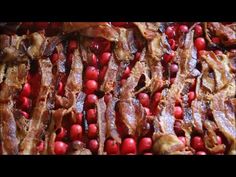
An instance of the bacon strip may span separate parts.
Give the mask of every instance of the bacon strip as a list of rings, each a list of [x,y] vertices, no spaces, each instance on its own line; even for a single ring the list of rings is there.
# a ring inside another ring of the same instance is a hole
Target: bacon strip
[[[41,133],[42,133],[45,128],[44,121],[49,119],[47,107],[47,104],[46,106],[48,96],[51,89],[52,79],[52,65],[49,59],[42,59],[38,60],[41,74],[41,84],[40,89],[32,115],[32,120],[31,120],[28,133],[21,143],[21,146],[20,144],[22,150],[21,154],[36,154],[37,150],[36,149],[36,145],[39,141]]]
[[[133,31],[128,29],[122,28],[118,28],[117,30],[119,34],[119,38],[118,41],[117,41],[114,49],[114,53],[116,57],[119,61],[128,61],[133,60],[134,56],[133,54],[137,51],[136,46],[135,48],[134,40]]]
[[[112,97],[109,101],[107,105],[106,114],[107,128],[107,132],[108,136],[111,136],[116,142],[121,143],[121,139],[119,134],[117,130],[116,123],[116,115],[115,108],[116,104],[118,101],[118,99],[114,97]]]
[[[18,146],[19,142],[17,136],[16,124],[15,119],[13,113],[13,97],[16,92],[20,91],[26,79],[27,73],[27,66],[24,64],[20,64],[17,66],[8,67],[6,75],[6,80],[4,81],[2,89],[0,93],[0,119],[2,127],[1,128],[1,132],[2,144],[3,154],[18,154]]]
[[[106,109],[106,105],[104,101],[104,97],[100,99],[99,99],[96,105],[97,107],[97,111],[98,115],[97,115],[99,132],[99,146],[98,153],[99,155],[103,155],[104,153],[104,145],[106,138],[106,131],[107,127],[105,115]]]
[[[109,62],[108,67],[108,68],[105,75],[104,80],[100,88],[100,89],[106,93],[107,93],[111,92],[114,88],[115,86],[116,78],[118,70],[118,66],[115,60],[114,55],[112,55]]]

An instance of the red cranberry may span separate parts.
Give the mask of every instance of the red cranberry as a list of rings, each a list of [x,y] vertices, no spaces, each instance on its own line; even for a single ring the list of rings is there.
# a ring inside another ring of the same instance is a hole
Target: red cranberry
[[[217,142],[218,144],[222,144],[222,138],[219,136],[217,136]]]
[[[86,81],[85,85],[86,91],[85,89],[86,94],[91,94],[98,89],[98,83],[94,80],[89,80],[87,81]]]
[[[81,125],[77,124],[75,124],[71,126],[70,131],[70,136],[72,140],[81,140],[82,138],[82,131],[83,133]]]
[[[23,111],[20,110],[20,113],[27,119],[29,119],[29,114],[27,112]]]
[[[196,38],[194,43],[197,50],[204,50],[206,47],[206,43],[204,38],[203,37],[199,37],[197,38]]]
[[[196,151],[196,155],[207,155],[206,152],[202,151],[198,151],[197,153]]]
[[[195,36],[197,37],[202,36],[203,32],[203,30],[201,26],[202,25],[196,25],[194,29],[195,31]]]
[[[179,32],[183,33],[187,33],[188,31],[188,26],[186,25],[180,25],[179,28]]]
[[[129,77],[129,76],[131,72],[130,68],[128,67],[127,66],[123,74],[122,78],[125,79],[128,77]]]
[[[103,81],[106,74],[107,68],[109,67],[105,66],[101,69],[99,76],[99,81],[103,82],[101,81]]]
[[[182,125],[181,122],[177,121],[175,121],[174,126],[174,130],[177,135],[182,135],[183,131],[182,129]]]
[[[90,94],[89,95],[88,94],[86,98],[86,102],[88,105],[92,105],[96,104],[97,100],[98,102],[98,97],[94,94]]]
[[[54,144],[54,151],[56,155],[61,155],[65,154],[68,148],[68,145],[65,143],[61,141],[56,141]]]
[[[145,107],[144,108],[147,116],[150,116],[151,114],[151,112],[149,108]]]
[[[89,141],[88,146],[92,153],[97,153],[99,146],[98,141],[95,139],[93,139]]]
[[[60,81],[58,84],[58,95],[61,95],[61,97],[64,93],[64,84]]]
[[[182,119],[183,117],[183,111],[181,107],[179,106],[175,106],[174,111],[174,115],[176,119]]]
[[[69,52],[73,52],[78,46],[78,44],[76,40],[70,40],[68,46],[68,50]]]
[[[67,132],[62,126],[61,128],[59,128],[56,132],[57,136],[56,134],[56,140],[61,140],[66,136]]]
[[[95,40],[93,40],[90,45],[90,49],[92,52],[96,54],[100,53],[101,49],[101,43],[100,45],[99,41]]]
[[[88,64],[92,66],[97,67],[97,61],[98,63],[97,58],[95,54],[92,54],[91,57],[91,59],[90,59]]]
[[[141,106],[148,107],[149,106],[150,98],[149,100],[149,95],[145,93],[139,93],[138,96],[139,102],[143,105]]]
[[[104,96],[104,100],[107,105],[109,101],[112,97],[112,95],[111,94],[105,94]]]
[[[168,26],[165,32],[165,33],[168,37],[169,38],[173,38],[175,35],[175,31],[173,27],[169,26]]]
[[[221,42],[219,37],[214,37],[211,39],[213,43],[217,44],[221,44],[219,43]]]
[[[98,129],[96,125],[94,124],[89,124],[88,129],[88,138],[93,139],[91,138],[96,138],[97,137]]]
[[[136,151],[136,143],[134,139],[132,138],[127,138],[122,142],[121,149],[121,153],[124,155],[131,153],[134,153],[135,155]]]
[[[21,92],[20,96],[23,97],[29,97],[31,93],[31,85],[29,83],[25,83],[25,84]]]
[[[115,155],[119,153],[119,147],[115,140],[109,139],[106,141],[105,148],[105,149],[108,155]]]
[[[36,148],[37,148],[38,152],[43,152],[44,148],[44,141],[40,141]]]
[[[58,53],[53,53],[50,59],[51,59],[52,64],[56,63],[58,61],[59,57]]]
[[[169,39],[168,41],[170,46],[172,50],[175,50],[176,46],[176,43],[174,39]]]
[[[142,153],[146,151],[147,151],[151,150],[152,146],[152,139],[149,137],[145,137],[141,139],[139,143],[139,152]]]
[[[191,141],[191,145],[195,150],[200,151],[204,150],[204,144],[203,140],[200,136],[197,136],[193,137]]]
[[[186,144],[186,138],[183,136],[179,136],[178,138],[185,146]]]
[[[190,91],[188,94],[188,100],[190,104],[195,98],[195,92],[194,91]]]
[[[161,99],[161,92],[156,92],[154,95],[153,101],[156,103],[159,103]]]
[[[28,110],[29,109],[31,105],[30,100],[26,97],[22,97],[20,98],[21,102],[21,109],[24,110]]]
[[[93,80],[97,81],[98,80],[99,72],[96,68],[92,66],[89,66],[86,68],[85,75],[86,80]]]
[[[97,121],[97,116],[96,109],[89,109],[87,112],[87,119],[88,123],[96,123]]]
[[[173,51],[169,54],[165,53],[167,54],[164,54],[164,57],[163,57],[166,63],[167,63],[171,62],[174,57],[175,53]]]
[[[176,64],[171,64],[170,69],[171,72],[173,73],[177,73],[179,68],[178,69],[178,65]]]
[[[110,59],[111,55],[111,53],[109,52],[104,52],[101,57],[100,60],[100,62],[102,66],[107,65]]]
[[[82,124],[83,118],[83,114],[81,113],[77,113],[76,116],[76,123],[78,124]]]

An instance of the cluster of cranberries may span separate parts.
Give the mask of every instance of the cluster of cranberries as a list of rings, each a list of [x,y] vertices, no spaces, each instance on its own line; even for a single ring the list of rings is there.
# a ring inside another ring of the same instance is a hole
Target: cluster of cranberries
[[[86,95],[85,101],[84,112],[76,114],[76,123],[70,123],[66,117],[67,124],[62,124],[62,127],[56,130],[56,137],[54,145],[54,152],[59,155],[66,154],[74,141],[84,142],[89,150],[90,149],[93,154],[97,154],[99,147],[96,102],[104,95],[106,104],[109,96],[100,93],[99,88],[103,81],[107,70],[111,55],[112,44],[104,39],[98,38],[94,38],[90,45],[90,49],[92,52],[88,63],[84,63],[83,86],[83,91]],[[105,142],[105,152],[109,155],[114,155],[119,154],[128,155],[137,154],[152,155],[152,132],[142,137],[137,138],[128,136],[129,135],[123,136],[121,145],[111,138],[108,138]],[[175,51],[178,46],[178,38],[183,34],[188,32],[191,24],[185,23],[173,23],[164,30],[168,40],[171,50],[163,55],[163,67],[169,67],[171,79],[169,83],[173,84],[179,68],[178,64],[174,61],[175,55]],[[29,73],[27,82],[23,87],[18,99],[18,107],[21,113],[26,119],[30,119],[32,108],[38,92],[40,76],[36,70]],[[159,112],[158,105],[161,99],[162,88],[152,95],[149,93],[144,91],[138,94],[137,98],[144,108],[147,116],[155,115]],[[183,110],[177,99],[174,111],[174,115],[176,119],[175,126],[175,131],[180,141],[184,144],[186,144],[186,139],[182,130],[181,129],[181,121],[183,118]],[[194,43],[199,55],[207,49],[207,44],[204,37],[203,27],[199,24],[194,27],[195,34]],[[206,155],[207,151],[204,144],[203,137],[199,135],[193,135],[191,139],[191,147],[195,149],[197,155]],[[33,27],[38,30],[56,28],[62,24],[60,23],[34,22],[34,24],[29,22],[23,24],[24,29],[30,29]],[[66,58],[66,67],[69,68],[72,62],[73,51],[78,47],[78,40],[72,39],[68,42]],[[132,63],[128,66],[127,66],[122,74],[121,85],[125,83],[130,74],[135,62],[139,60],[141,51],[138,50]],[[196,79],[189,91],[188,96],[189,106],[195,98],[195,91]],[[113,26],[129,28],[134,26],[129,22],[111,22]],[[57,94],[63,96],[64,94],[65,78],[58,83]],[[59,58],[59,54],[55,51],[50,58],[53,65]],[[42,140],[38,145],[39,152],[42,152],[44,148],[44,143]],[[214,36],[211,40],[213,43],[220,44],[220,39]],[[217,136],[218,145],[223,143],[221,136]],[[215,50],[216,55],[221,53],[223,51]]]
[[[176,41],[177,41],[180,34],[188,33],[189,29],[188,23],[185,23],[181,24],[177,23],[167,27],[165,31],[165,33],[167,36],[169,43],[170,46],[173,51],[175,50],[177,46]],[[207,43],[204,37],[204,33],[203,28],[200,24],[196,24],[194,28],[194,45],[198,53],[198,60],[200,60],[200,55],[205,52],[204,51],[208,49]],[[176,101],[176,105],[174,109],[174,115],[176,119],[175,126],[175,131],[178,136],[179,140],[184,144],[186,145],[186,139],[183,132],[180,128],[181,124],[179,120],[183,119],[183,110],[180,105],[178,101]],[[207,150],[205,147],[204,141],[202,136],[200,135],[192,135],[191,142],[191,147],[196,150],[196,155],[204,155],[208,154]],[[167,63],[171,63],[170,67],[171,77],[170,82],[173,83],[176,75],[176,73],[178,70],[178,64],[174,63],[173,59],[175,54],[171,52],[170,54],[165,54],[163,58]],[[190,106],[191,102],[195,99],[195,96],[196,78],[195,81],[190,88],[188,95],[188,100]],[[211,40],[214,43],[218,45],[221,43],[220,38],[216,37],[212,37]],[[223,143],[221,136],[217,136],[217,141],[218,145]],[[218,50],[214,50],[214,51],[216,55],[221,54],[222,54],[222,51]]]

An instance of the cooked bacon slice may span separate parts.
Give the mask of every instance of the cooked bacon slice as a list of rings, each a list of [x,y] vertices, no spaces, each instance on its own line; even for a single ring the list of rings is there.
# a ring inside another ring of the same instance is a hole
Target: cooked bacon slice
[[[73,147],[73,152],[69,153],[72,155],[92,155],[92,153],[89,149],[85,148],[85,144],[79,141],[74,141],[72,145]]]
[[[45,36],[39,33],[35,32],[36,33],[32,33],[29,37],[29,38],[31,45],[28,47],[27,52],[29,56],[33,59],[39,59],[43,54],[43,44],[45,44],[45,38],[46,40]]]
[[[211,68],[213,69],[216,83],[216,91],[218,91],[220,90],[228,84],[232,79],[232,75],[230,74],[229,61],[228,57],[226,55],[222,55],[222,59],[220,61],[219,58],[212,52],[208,52],[204,55],[201,56],[206,60],[206,61]]]
[[[189,151],[190,152],[185,151],[185,147],[183,143],[177,138],[177,136],[170,134],[166,134],[164,135],[163,135],[155,137],[154,138],[153,152],[156,154],[163,155],[180,154],[193,154]]]
[[[124,85],[121,89],[121,93],[120,95],[121,99],[124,99],[132,97],[133,95],[134,90],[136,86],[137,86],[140,79],[142,75],[145,71],[146,65],[145,67],[145,63],[139,61],[137,62],[136,62],[135,66],[132,68],[131,73],[129,77]]]
[[[38,59],[41,75],[41,84],[39,93],[36,102],[32,115],[32,120],[31,120],[28,133],[21,143],[21,150],[22,150],[21,154],[36,154],[37,150],[36,149],[36,144],[39,142],[41,133],[43,133],[44,130],[46,125],[44,124],[49,118],[47,107],[47,100],[49,93],[51,89],[52,79],[52,65],[49,59],[41,59],[39,61]]]
[[[72,60],[72,63],[70,73],[67,79],[67,82],[65,86],[65,97],[62,97],[58,95],[56,97],[56,102],[61,106],[63,106],[68,109],[74,105],[75,105],[76,99],[76,94],[78,94],[82,88],[82,77],[83,67],[82,62],[78,48],[77,50],[75,50]]]
[[[116,113],[115,109],[116,103],[120,100],[116,99],[118,98],[112,97],[109,101],[107,105],[106,114],[107,130],[107,135],[113,138],[116,142],[121,143],[121,139],[119,134],[117,130],[116,123]]]
[[[211,23],[207,23],[207,25],[208,29],[221,39],[222,43],[227,46],[235,45],[236,43],[236,34],[234,30],[228,26],[223,25],[222,23],[216,22],[209,22]]]
[[[113,53],[112,55],[109,62],[108,67],[108,68],[105,75],[104,80],[100,88],[100,89],[106,93],[109,93],[114,89],[117,75],[118,69],[118,65],[115,60]]]
[[[157,33],[160,26],[160,23],[156,22],[157,23],[141,22],[134,22],[134,23],[138,28],[145,39],[150,40],[151,40],[156,36],[156,32]]]
[[[99,155],[103,155],[104,153],[104,144],[106,139],[106,135],[107,125],[105,115],[106,109],[106,105],[104,101],[104,97],[100,99],[99,99],[96,105],[97,107],[97,115],[98,113],[97,118],[98,122],[97,122],[99,130],[99,146],[98,153]]]
[[[214,118],[215,121],[221,132],[225,135],[228,140],[228,141],[232,142],[236,141],[236,133],[235,116],[234,114],[230,114],[232,117],[227,115],[229,115],[229,114],[225,114],[232,108],[229,107],[228,109],[228,105],[225,104],[226,97],[224,92],[220,92],[220,93],[215,94],[213,98],[211,107]],[[233,109],[235,109],[234,107]],[[235,113],[235,110],[234,111]]]
[[[207,132],[205,134],[204,138],[204,142],[205,146],[208,150],[210,152],[213,154],[221,153],[225,151],[226,146],[223,144],[218,144],[217,140],[217,136],[215,132],[217,128],[216,124],[213,121],[207,120],[204,121],[204,126],[207,130]]]
[[[2,144],[3,154],[18,154],[18,147],[19,141],[17,137],[16,123],[13,112],[13,97],[16,92],[20,91],[26,79],[27,73],[27,65],[25,64],[20,64],[17,66],[8,67],[6,74],[6,78],[3,84],[2,89],[0,93],[0,113],[1,111],[0,118],[1,124],[2,126],[0,131],[1,131]]]
[[[115,45],[114,52],[114,53],[116,57],[119,61],[129,61],[134,59],[134,54],[137,50],[134,41],[134,36],[133,31],[128,29],[122,28],[117,28],[117,30],[119,34],[119,38]]]
[[[103,25],[98,25],[100,26],[87,27],[89,28],[79,30],[80,35],[82,35],[90,37],[95,37],[93,38],[99,37],[103,38],[109,41],[118,41],[119,35],[117,31],[113,28],[111,26]]]
[[[121,116],[121,119],[127,127],[129,131],[129,134],[133,135],[136,133],[138,124],[137,119],[136,111],[135,107],[134,102],[135,101],[133,97],[134,93],[133,93],[135,88],[138,84],[138,82],[144,72],[146,65],[145,67],[145,63],[139,61],[139,62],[136,63],[131,72],[130,77],[129,77],[124,85],[121,89],[120,97],[120,101],[116,104],[118,104],[118,109]],[[141,107],[140,105],[140,109],[145,109]]]
[[[105,22],[64,22],[63,25],[63,32],[69,33],[78,31],[82,29],[102,25],[106,26],[107,24],[109,27],[109,23]]]
[[[82,86],[83,81],[82,80],[83,66],[81,57],[79,51],[79,49],[76,49],[72,58],[72,61],[70,73],[67,79],[67,81],[65,87],[65,97],[62,97],[58,95],[56,95],[56,101],[62,108],[57,109],[52,111],[52,122],[50,126],[50,132],[52,132],[49,136],[49,147],[52,147],[54,142],[55,136],[55,130],[56,130],[61,127],[62,121],[64,116],[71,113],[71,117],[74,121],[75,123],[76,117],[75,119],[76,113],[82,112],[85,97],[85,93],[81,92]],[[53,150],[49,148],[49,150],[50,154],[54,154]]]

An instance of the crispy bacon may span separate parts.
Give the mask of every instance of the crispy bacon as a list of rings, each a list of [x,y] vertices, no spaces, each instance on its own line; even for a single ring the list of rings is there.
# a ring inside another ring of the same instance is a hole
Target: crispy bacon
[[[39,142],[41,133],[43,133],[44,129],[46,128],[44,122],[48,120],[49,118],[47,107],[47,99],[51,88],[52,78],[52,65],[49,59],[41,59],[39,60],[38,60],[40,68],[41,76],[41,84],[39,93],[36,102],[32,115],[32,120],[31,120],[28,133],[21,143],[20,147],[22,151],[21,154],[36,154],[37,150],[36,149],[36,144]]]
[[[104,153],[104,144],[106,139],[106,135],[107,125],[105,115],[106,109],[106,105],[104,101],[104,98],[102,98],[98,100],[97,105],[96,103],[97,109],[98,115],[97,115],[99,132],[99,145],[98,154],[103,155]]]
[[[225,105],[226,96],[225,96],[224,92],[220,92],[220,93],[215,94],[212,101],[212,105],[211,106],[213,115],[216,123],[220,130],[225,135],[228,140],[228,141],[232,142],[236,141],[236,135],[235,114],[229,114],[233,116],[232,117],[227,114],[226,113],[231,109],[233,109],[229,107],[228,109],[228,105]]]
[[[201,56],[206,60],[206,61],[211,68],[213,69],[215,78],[216,86],[216,91],[218,91],[220,90],[228,84],[232,79],[232,74],[231,76],[230,71],[228,57],[226,55],[222,55],[222,59],[220,61],[219,58],[212,52],[208,52],[204,55]]]
[[[121,89],[120,97],[120,101],[117,103],[118,105],[119,112],[121,116],[122,121],[123,121],[129,130],[129,134],[133,135],[136,133],[137,127],[137,119],[135,109],[135,107],[133,103],[134,99],[133,97],[134,93],[133,93],[135,88],[138,84],[138,82],[141,76],[144,72],[145,68],[145,63],[139,62],[137,62],[131,72],[131,74],[124,85]]]
[[[134,59],[134,55],[133,55],[137,50],[134,42],[134,38],[133,31],[128,29],[122,28],[118,28],[117,30],[119,34],[119,36],[118,41],[117,41],[114,49],[114,53],[116,57],[119,61],[129,61]]]
[[[156,154],[163,155],[180,154],[193,154],[190,152],[185,152],[184,150],[185,146],[184,145],[177,137],[177,136],[170,134],[165,134],[165,135],[154,137],[153,153],[154,152]]]
[[[117,130],[116,123],[116,115],[115,108],[116,104],[118,101],[118,99],[114,97],[112,97],[109,101],[107,105],[106,114],[107,130],[108,138],[109,136],[113,138],[116,142],[121,143],[121,139],[119,134]]]
[[[207,23],[208,29],[221,39],[222,43],[227,46],[235,45],[236,43],[236,34],[234,30],[228,26],[223,25],[222,23],[216,22],[209,22],[211,23]]]
[[[0,131],[1,131],[2,144],[3,154],[18,154],[18,147],[19,141],[17,137],[16,123],[13,112],[13,97],[15,93],[21,90],[22,86],[26,79],[27,73],[27,65],[25,64],[20,64],[17,66],[8,67],[6,75],[6,80],[4,81],[2,89],[0,93],[0,112],[1,110],[0,118],[1,124],[2,126]]]
[[[141,33],[144,38],[148,40],[153,40],[151,39],[155,38],[156,34],[157,33],[160,26],[160,23],[156,22],[157,23],[141,22],[135,22],[133,23],[137,26]]]
[[[100,89],[106,93],[108,93],[112,91],[114,89],[117,75],[118,69],[118,65],[115,60],[114,55],[112,55],[109,62],[108,67],[108,68],[105,75],[104,80],[100,88]]]

